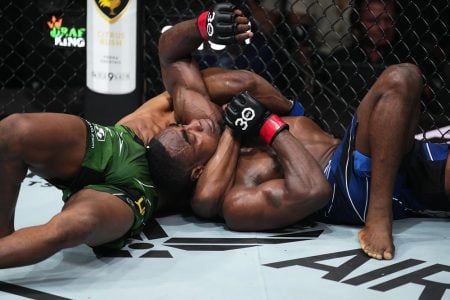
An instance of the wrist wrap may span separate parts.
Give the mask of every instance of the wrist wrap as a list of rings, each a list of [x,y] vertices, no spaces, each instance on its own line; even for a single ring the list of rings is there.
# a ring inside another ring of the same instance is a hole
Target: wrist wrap
[[[197,19],[197,26],[201,36],[204,41],[208,40],[207,27],[207,20],[209,12],[208,11],[204,11],[206,12],[201,13]]]
[[[287,124],[277,115],[271,115],[264,123],[260,129],[259,133],[262,138],[266,143],[270,145],[278,134],[280,132],[284,130],[289,128],[288,124]]]

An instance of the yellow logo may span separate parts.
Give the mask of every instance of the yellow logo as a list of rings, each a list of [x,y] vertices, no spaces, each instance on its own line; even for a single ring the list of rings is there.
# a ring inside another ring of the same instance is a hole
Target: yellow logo
[[[140,214],[143,216],[144,216],[146,209],[143,203],[144,201],[144,197],[140,197],[142,198],[139,198],[139,200],[135,201],[135,203],[139,209]]]
[[[98,12],[102,17],[104,19],[110,23],[114,23],[115,22],[123,15],[127,8],[130,1],[134,1],[132,0],[94,0],[96,4],[96,7]]]

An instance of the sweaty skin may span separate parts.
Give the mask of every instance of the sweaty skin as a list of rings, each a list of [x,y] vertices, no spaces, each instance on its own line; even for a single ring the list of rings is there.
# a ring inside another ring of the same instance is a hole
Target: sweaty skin
[[[310,120],[303,117],[293,118],[285,118],[290,125],[290,132],[303,147],[293,144],[295,155],[288,159],[284,158],[291,153],[284,151],[267,151],[267,147],[241,147],[241,141],[226,130],[222,136],[216,153],[209,162],[198,182],[191,204],[195,213],[206,218],[216,215],[222,215],[230,229],[241,230],[264,230],[288,225],[300,220],[325,205],[321,196],[314,195],[317,186],[327,191],[326,196],[330,200],[331,192],[328,186],[321,181],[325,167],[339,141],[323,131]],[[391,259],[394,255],[394,247],[392,233],[392,197],[395,179],[403,158],[411,149],[418,120],[422,83],[420,70],[415,66],[408,63],[388,67],[362,100],[356,113],[358,120],[355,143],[356,150],[371,158],[372,164],[369,200],[369,204],[364,226],[358,235],[362,250],[369,256],[378,259]],[[445,171],[445,192],[450,196],[450,160],[447,160]],[[274,141],[278,144],[281,140],[277,137]],[[289,179],[295,180],[289,185]],[[289,163],[296,168],[291,169]]]
[[[209,68],[201,71],[204,84],[212,101],[207,105],[213,105],[218,107],[226,103],[233,96],[244,90],[249,91],[260,97],[262,103],[280,113],[286,113],[290,108],[292,103],[287,99],[276,89],[260,76],[252,72],[244,70],[227,70],[219,68]],[[148,143],[153,136],[168,126],[179,122],[173,109],[173,100],[168,92],[163,92],[145,103],[134,112],[119,120],[118,123],[127,126],[135,132],[144,143]],[[206,112],[211,111],[208,107],[199,106],[203,103],[199,101],[198,106],[192,105],[186,105],[183,111],[185,115],[201,115],[201,110]],[[159,202],[160,205],[165,205],[164,201],[170,201],[169,199],[165,199]]]
[[[0,268],[13,267],[31,264],[42,260],[63,249],[83,244],[95,246],[113,241],[128,233],[135,219],[132,208],[116,195],[91,189],[82,189],[74,193],[65,204],[61,212],[57,214],[46,224],[22,228],[16,231],[14,225],[15,209],[21,183],[28,170],[44,178],[57,180],[61,182],[71,182],[80,172],[86,151],[86,140],[87,134],[85,122],[77,116],[52,113],[32,113],[28,114],[14,114],[0,121],[0,173],[9,175],[0,177]],[[196,24],[196,19],[182,23],[188,31],[180,35],[184,38],[172,40],[169,33],[165,50],[160,48],[164,54],[160,56],[163,78],[172,97],[165,93],[148,102],[134,113],[122,119],[118,122],[132,129],[143,142],[147,143],[163,128],[172,123],[179,122],[187,129],[200,132],[203,123],[199,119],[211,118],[217,121],[222,117],[220,107],[210,101],[210,93],[217,92],[218,101],[223,101],[248,87],[244,86],[252,76],[248,71],[232,71],[222,78],[219,70],[210,74],[212,79],[210,87],[189,55],[202,43]],[[248,19],[243,16],[241,11],[235,10],[239,15],[231,21],[235,27],[235,41],[240,42],[250,37]],[[289,101],[283,105],[285,110],[289,110]],[[194,156],[193,164],[199,160]],[[233,74],[239,76],[233,79]],[[195,122],[196,126],[189,126]]]
[[[325,204],[331,193],[330,187],[322,173],[339,141],[331,135],[325,132],[315,123],[307,117],[283,117],[284,121],[290,126],[289,131],[296,142],[301,141],[301,147],[306,153],[302,154],[295,148],[292,154],[298,158],[289,157],[286,161],[307,164],[293,166],[294,172],[290,173],[289,166],[285,166],[279,158],[289,155],[279,150],[277,154],[272,148],[259,142],[253,141],[243,147],[237,140],[232,138],[230,131],[225,131],[215,156],[210,160],[210,164],[198,181],[195,193],[191,203],[194,212],[203,217],[210,217],[217,215],[224,217],[228,227],[234,230],[267,230],[289,225],[305,217],[321,208]],[[320,197],[316,197],[313,191],[316,187],[321,190]],[[301,169],[309,170],[303,176],[299,174]]]

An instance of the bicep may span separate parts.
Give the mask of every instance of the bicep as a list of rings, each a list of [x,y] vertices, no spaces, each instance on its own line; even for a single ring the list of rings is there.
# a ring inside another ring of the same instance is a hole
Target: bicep
[[[247,187],[241,186],[232,188],[225,197],[223,205],[223,215],[229,227],[234,230],[266,230],[284,227],[302,219],[312,212],[303,205],[310,199],[291,199],[283,179],[274,179],[253,187]]]
[[[210,101],[210,98],[200,72],[195,62],[186,60],[173,63],[169,66],[165,66],[162,71],[165,86],[172,97],[175,115],[178,121],[182,123],[189,123],[191,120],[196,119],[209,118],[218,121],[221,119],[221,111],[219,107]]]

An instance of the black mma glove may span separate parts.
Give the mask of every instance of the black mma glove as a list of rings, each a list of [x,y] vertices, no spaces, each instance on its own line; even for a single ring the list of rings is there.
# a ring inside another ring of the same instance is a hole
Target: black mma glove
[[[272,113],[247,92],[243,92],[236,96],[232,99],[225,110],[225,115],[224,120],[226,125],[233,129],[233,131],[243,136],[251,137],[259,135],[267,144],[271,144],[278,133],[285,129],[288,129],[288,125],[278,116]]]
[[[235,42],[235,33],[236,27],[234,10],[236,6],[230,3],[219,3],[215,5],[211,9],[200,14],[197,20],[197,26],[199,30],[201,36],[205,41],[208,40],[214,43],[225,45],[231,44]]]

